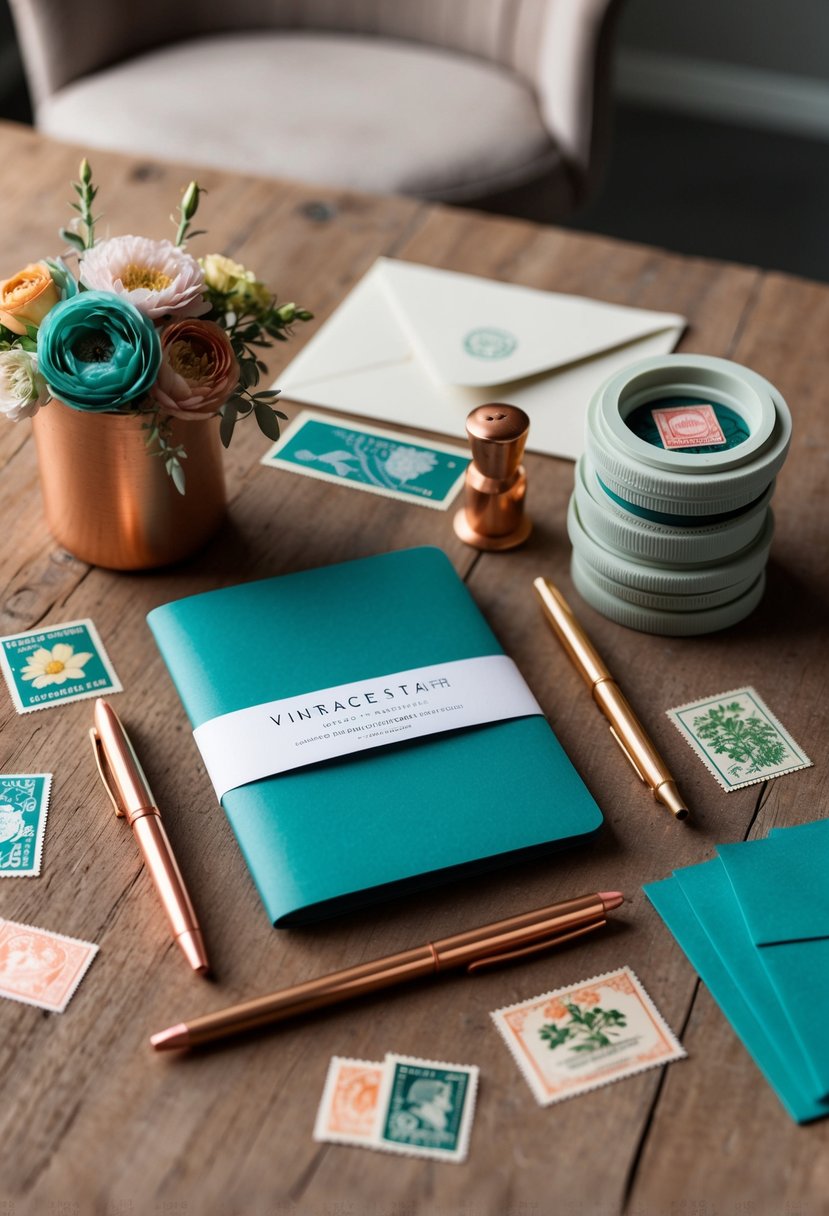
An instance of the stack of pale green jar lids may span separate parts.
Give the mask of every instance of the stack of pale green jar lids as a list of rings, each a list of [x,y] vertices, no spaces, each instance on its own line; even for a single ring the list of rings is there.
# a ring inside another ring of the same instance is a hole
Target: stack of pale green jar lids
[[[716,357],[679,355],[641,360],[608,380],[592,399],[587,417],[585,454],[577,464],[575,488],[568,510],[568,531],[573,548],[572,576],[579,593],[597,610],[618,623],[647,632],[675,636],[701,634],[725,628],[746,617],[758,605],[765,587],[765,569],[773,532],[771,501],[775,477],[786,458],[792,423],[785,401],[771,384],[749,369]]]

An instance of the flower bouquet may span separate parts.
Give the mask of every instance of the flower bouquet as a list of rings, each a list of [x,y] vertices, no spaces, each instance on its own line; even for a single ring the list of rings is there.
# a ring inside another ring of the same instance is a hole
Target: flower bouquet
[[[79,213],[74,226],[59,232],[77,260],[77,278],[62,257],[35,262],[0,283],[0,412],[13,421],[32,415],[52,400],[81,412],[139,416],[147,449],[160,457],[178,492],[184,495],[187,443],[173,437],[175,419],[199,424],[217,417],[222,444],[229,445],[237,419],[252,415],[267,438],[278,439],[281,413],[273,407],[278,390],[257,391],[260,375],[267,370],[257,350],[287,338],[292,322],[310,320],[312,314],[290,302],[279,306],[270,291],[243,266],[217,253],[197,260],[184,247],[191,230],[202,190],[192,181],[179,203],[175,242],[128,235],[96,240],[92,208],[97,193],[88,161],[83,160],[74,188],[79,200],[71,205]]]

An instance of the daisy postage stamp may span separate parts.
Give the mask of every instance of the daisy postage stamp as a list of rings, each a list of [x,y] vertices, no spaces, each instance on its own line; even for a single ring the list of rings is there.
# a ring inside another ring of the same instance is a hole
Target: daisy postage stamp
[[[87,619],[59,624],[0,638],[0,665],[17,712],[27,713],[53,705],[122,691],[122,687],[92,621]]]
[[[0,996],[56,1013],[64,1012],[99,949],[96,945],[28,925],[0,919]]]
[[[409,1155],[458,1162],[467,1157],[478,1082],[478,1067],[468,1065],[456,1065],[387,1053],[383,1063],[335,1057],[331,1060],[314,1130],[315,1140],[343,1143]]]
[[[416,440],[409,436],[304,410],[261,460],[262,464],[338,484],[346,484],[368,492],[445,511],[461,488],[470,458],[468,453],[458,448],[431,441]]]
[[[0,775],[0,877],[33,877],[40,874],[43,844],[52,778],[51,774]]]
[[[549,1105],[603,1086],[617,1080],[684,1057],[686,1053],[651,1001],[635,974],[627,966],[570,987],[560,989],[493,1012],[491,1017],[540,1105]]]
[[[698,700],[667,711],[667,715],[708,769],[727,792],[812,766],[812,762],[783,727],[753,687],[749,686]]]

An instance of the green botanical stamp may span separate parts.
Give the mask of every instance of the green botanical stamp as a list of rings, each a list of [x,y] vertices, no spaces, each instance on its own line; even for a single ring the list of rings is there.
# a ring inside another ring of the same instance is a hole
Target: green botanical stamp
[[[87,619],[69,622],[0,638],[0,664],[17,712],[26,713],[52,705],[121,691],[121,686],[92,621]]]
[[[517,337],[506,330],[495,327],[479,327],[468,332],[463,339],[464,348],[468,354],[481,359],[494,360],[505,358],[512,354],[518,345]]]
[[[696,701],[668,711],[669,718],[726,791],[737,789],[810,766],[812,762],[798,746],[751,686]]]
[[[39,875],[52,778],[51,774],[14,774],[0,776],[0,877],[29,877]]]
[[[380,1096],[379,1107],[381,1113],[377,1147],[411,1155],[458,1161],[466,1158],[478,1081],[477,1066],[454,1065],[391,1054],[386,1056],[384,1086]]]

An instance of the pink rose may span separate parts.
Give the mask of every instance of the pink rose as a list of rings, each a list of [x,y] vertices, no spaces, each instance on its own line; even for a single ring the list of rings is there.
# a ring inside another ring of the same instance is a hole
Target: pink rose
[[[211,320],[187,319],[171,323],[161,332],[162,362],[151,396],[163,412],[179,418],[196,420],[215,415],[239,383],[239,366],[228,337],[223,329]]]

